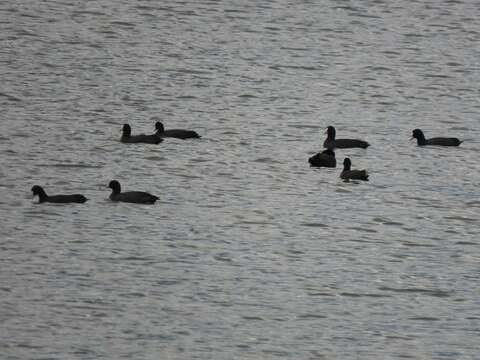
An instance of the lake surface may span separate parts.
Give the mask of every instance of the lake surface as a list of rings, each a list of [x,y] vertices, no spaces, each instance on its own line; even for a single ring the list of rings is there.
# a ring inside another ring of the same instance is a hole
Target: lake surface
[[[480,4],[475,0],[429,1],[152,1],[98,0],[77,2],[9,0],[0,3],[1,42],[0,199],[0,354],[9,359],[479,359],[480,313],[479,181],[480,163]],[[327,125],[337,127],[337,137],[362,138],[372,143],[368,149],[337,149],[337,169],[311,169],[306,159],[321,150]],[[121,124],[130,123],[134,133],[153,133],[157,118],[168,128],[195,129],[203,138],[189,141],[167,139],[161,145],[120,144]],[[120,181],[124,189],[149,191],[161,198],[154,206],[112,203],[107,186],[112,178]],[[29,189],[38,183],[50,194],[81,193],[91,199],[86,204],[36,204]],[[456,136],[465,141],[458,148],[418,147],[409,139],[414,128],[422,128],[427,136]],[[354,168],[368,168],[371,181],[343,183],[339,178],[343,157],[351,157]]]

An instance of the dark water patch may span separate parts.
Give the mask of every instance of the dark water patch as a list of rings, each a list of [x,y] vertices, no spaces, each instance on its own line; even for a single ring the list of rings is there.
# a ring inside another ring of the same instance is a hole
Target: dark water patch
[[[445,233],[450,234],[459,234],[459,231],[458,231],[454,229],[449,229],[445,230]]]
[[[32,349],[32,350],[36,349],[37,350],[42,349],[45,347],[41,345],[37,345],[28,343],[19,343],[18,342],[17,347],[21,348]]]
[[[185,10],[183,9],[181,10],[176,9],[173,11],[179,15],[184,16],[199,16],[196,11],[192,10]]]
[[[401,52],[392,50],[385,50],[380,52],[383,54],[388,55],[398,56],[402,54]]]
[[[89,240],[77,239],[78,240],[73,240],[69,242],[73,244],[79,244],[90,243],[93,241]]]
[[[185,100],[192,100],[197,99],[197,97],[192,95],[179,95],[181,96],[177,96],[176,99]]]
[[[132,28],[136,27],[136,25],[134,23],[122,21],[111,21],[110,23],[111,25],[115,25],[123,27]]]
[[[129,257],[124,257],[112,258],[116,261],[139,261],[143,262],[146,261],[151,262],[155,262],[158,260],[153,257],[145,257],[131,256],[127,256]]]
[[[254,160],[253,161],[253,162],[262,163],[269,163],[267,164],[275,163],[280,164],[281,162],[270,157],[260,157],[262,158],[258,158]]]
[[[335,294],[331,292],[319,291],[307,291],[307,295],[317,297],[317,296],[322,297],[332,297],[336,296]]]
[[[382,286],[377,288],[382,291],[388,291],[400,293],[413,293],[422,294],[434,297],[445,298],[452,296],[452,292],[434,289],[414,288],[395,288],[384,286]]]
[[[41,19],[41,16],[36,14],[28,13],[23,12],[23,13],[20,14],[21,17],[23,17],[31,19]]]
[[[429,37],[420,33],[416,32],[417,33],[411,33],[401,34],[405,37],[410,38],[422,38]]]
[[[21,99],[20,98],[13,95],[2,92],[0,92],[0,97],[3,97],[11,101],[19,102],[23,100]]]
[[[147,296],[146,294],[138,292],[131,292],[129,293],[122,293],[118,294],[119,297],[130,298],[142,298]]]
[[[75,10],[71,12],[73,16],[77,15],[81,15],[98,16],[103,16],[107,14],[104,12],[92,10]]]
[[[283,50],[300,51],[309,51],[312,49],[306,48],[302,48],[290,47],[282,46],[279,48]]]
[[[297,256],[304,255],[305,253],[305,251],[294,249],[288,249],[287,252],[289,255],[293,255]]]
[[[241,220],[243,221],[239,221],[235,224],[240,225],[274,225],[274,223],[266,221],[262,221],[246,220]]]
[[[14,133],[10,136],[15,137],[24,138],[28,138],[32,137],[32,134],[31,133],[23,132],[18,132]]]
[[[242,319],[250,321],[265,321],[265,319],[261,317],[257,316],[242,316]]]
[[[215,255],[214,254],[213,258],[218,261],[230,263],[233,262],[233,259],[230,254],[226,253],[220,253]]]
[[[81,164],[40,164],[39,166],[49,167],[60,168],[91,168],[98,169],[104,167],[101,165]]]
[[[265,28],[263,29],[270,31],[274,33],[280,31],[281,29],[281,28],[274,26],[265,26]]]
[[[475,200],[471,201],[468,201],[466,204],[470,207],[480,207],[480,200]]]
[[[420,316],[418,317],[412,317],[408,318],[408,320],[419,321],[425,321],[430,322],[434,321],[438,321],[441,319],[434,317]]]
[[[476,223],[480,220],[477,219],[460,216],[447,216],[443,218],[446,220],[456,220],[467,223]]]
[[[328,317],[329,316],[318,314],[309,313],[305,314],[301,314],[296,317],[300,320],[309,320],[324,319]]]
[[[364,297],[367,298],[380,298],[393,297],[390,295],[383,294],[367,293],[355,293],[345,292],[341,292],[339,295],[347,297],[360,298]]]
[[[475,246],[479,245],[478,243],[467,241],[459,241],[454,244],[461,245],[471,245]]]
[[[427,78],[435,78],[444,79],[448,79],[453,78],[449,75],[441,74],[427,73],[422,75]]]
[[[402,241],[401,244],[407,247],[435,247],[435,245],[431,244],[422,243],[410,241]]]
[[[367,70],[375,72],[387,72],[392,71],[392,68],[382,66],[378,66],[379,65],[375,66],[367,66],[366,69]],[[387,97],[386,94],[385,97]]]
[[[372,98],[381,98],[381,99],[385,98],[389,98],[390,96],[386,94],[382,94],[378,93],[377,94],[373,94],[369,96]],[[368,79],[363,79],[366,80]]]
[[[134,8],[135,8],[142,11],[149,11],[160,10],[160,8],[154,6],[146,5],[141,4],[143,5],[138,4],[140,5],[135,5]],[[143,13],[142,15],[144,15]]]
[[[288,69],[298,70],[313,71],[317,71],[321,70],[321,68],[312,66],[292,65],[272,65],[268,67],[273,70]]]
[[[399,340],[406,340],[408,341],[415,340],[416,342],[417,338],[415,335],[399,335],[401,334],[389,335],[388,334],[384,337],[388,339]],[[410,356],[406,355],[401,357],[408,358],[413,358],[417,359],[417,357]]]
[[[329,228],[329,225],[323,223],[315,222],[303,222],[305,223],[300,223],[301,227],[302,226],[308,227]]]
[[[146,158],[145,156],[145,160],[154,161],[162,161],[167,159],[163,156],[147,156]]]
[[[391,220],[378,217],[376,217],[372,219],[373,222],[380,223],[384,225],[391,226],[403,226],[404,224],[404,223],[393,221]]]
[[[179,280],[165,280],[167,279],[163,280],[156,281],[156,284],[160,286],[170,286],[177,285],[182,282]]]

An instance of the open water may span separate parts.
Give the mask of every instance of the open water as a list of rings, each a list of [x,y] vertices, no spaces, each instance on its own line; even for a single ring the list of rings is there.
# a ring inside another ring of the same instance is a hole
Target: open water
[[[0,153],[0,359],[480,359],[480,222],[479,215],[480,127],[480,4],[475,0],[426,1],[338,0],[302,1],[268,0],[181,1],[117,0],[65,1],[8,0],[0,2]],[[326,126],[336,125],[338,137],[362,138],[373,144],[367,149],[337,150],[337,169],[312,169],[306,159],[321,150]],[[167,128],[195,129],[203,138],[187,141],[169,139],[158,145],[128,145],[118,142],[122,123],[130,123],[134,133],[153,133],[155,119],[161,119]],[[161,197],[155,206],[111,203],[107,183],[116,178],[126,190],[146,190]],[[90,199],[85,205],[36,204],[29,189],[38,183],[50,194],[82,193]],[[459,148],[419,148],[409,139],[414,128],[422,128],[427,136],[457,136],[465,141]],[[369,183],[343,183],[338,177],[345,156],[351,157],[354,168],[366,168],[370,173]]]

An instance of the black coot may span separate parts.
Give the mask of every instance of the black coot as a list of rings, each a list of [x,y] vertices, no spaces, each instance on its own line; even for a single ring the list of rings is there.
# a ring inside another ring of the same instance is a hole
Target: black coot
[[[157,144],[163,141],[163,139],[156,134],[148,135],[143,134],[135,135],[131,135],[131,128],[129,124],[124,124],[122,130],[122,135],[120,141],[124,143],[138,143]]]
[[[459,140],[458,138],[452,137],[436,137],[428,139],[426,139],[424,135],[422,130],[418,129],[414,129],[412,132],[412,140],[413,138],[417,139],[417,142],[418,146],[434,145],[445,146],[459,146],[463,141]]]
[[[113,201],[118,202],[123,202],[145,204],[153,204],[159,199],[157,196],[150,194],[146,192],[139,191],[135,191],[121,192],[121,186],[119,182],[115,180],[111,180],[108,187],[112,189],[112,192],[109,198]]]
[[[181,139],[198,138],[200,138],[200,136],[197,132],[190,130],[179,129],[175,129],[165,130],[163,124],[158,121],[155,123],[155,127],[157,131],[156,134],[160,137],[169,137]]]
[[[48,196],[42,187],[38,185],[34,185],[31,190],[34,196],[38,195],[39,199],[39,203],[49,202],[52,203],[85,203],[88,199],[84,196],[80,194],[62,195],[56,195]]]
[[[332,126],[328,126],[326,131],[327,135],[327,139],[324,142],[323,146],[328,149],[341,148],[366,148],[371,145],[366,141],[355,139],[336,139],[336,129]]]
[[[331,149],[327,149],[309,158],[308,161],[312,167],[328,167],[335,168],[336,166],[336,162],[335,153]]]
[[[344,167],[339,177],[347,181],[351,179],[354,180],[361,180],[368,181],[368,179],[369,175],[368,175],[366,170],[352,170],[351,167],[351,161],[349,158],[345,158],[343,163]]]

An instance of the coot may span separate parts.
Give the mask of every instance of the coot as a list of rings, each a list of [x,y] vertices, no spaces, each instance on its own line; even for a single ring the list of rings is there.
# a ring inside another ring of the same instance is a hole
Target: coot
[[[169,137],[181,139],[198,138],[200,138],[200,136],[197,132],[190,130],[179,129],[175,129],[165,130],[163,124],[158,121],[155,123],[155,127],[157,131],[156,134],[160,137]]]
[[[309,158],[308,161],[312,167],[329,167],[333,168],[336,167],[336,162],[335,153],[331,149],[327,149],[322,152],[315,155]]]
[[[131,135],[131,128],[129,124],[124,124],[122,130],[122,135],[120,141],[124,143],[138,143],[157,144],[163,141],[163,139],[156,134],[148,135],[143,134],[135,135]]]
[[[351,179],[354,180],[361,180],[368,181],[368,179],[369,175],[368,175],[366,170],[352,170],[351,167],[351,161],[349,158],[345,158],[343,163],[344,167],[339,177],[347,181]]]
[[[31,190],[34,196],[38,195],[39,199],[39,203],[49,202],[52,203],[85,203],[88,199],[84,196],[80,194],[62,195],[56,195],[48,196],[42,187],[38,185],[34,185]]]
[[[459,140],[458,138],[452,137],[436,137],[428,139],[426,139],[424,135],[422,130],[418,129],[414,129],[412,132],[412,140],[413,138],[417,139],[417,142],[418,146],[432,145],[447,146],[459,146],[463,141]]]
[[[339,148],[366,148],[371,145],[366,141],[355,139],[335,139],[336,135],[336,129],[332,126],[328,126],[326,131],[327,135],[327,139],[324,142],[323,146],[328,149]]]
[[[121,186],[119,182],[115,180],[111,180],[108,187],[112,189],[112,192],[109,198],[113,201],[118,202],[123,202],[145,204],[154,204],[157,199],[160,199],[156,196],[145,192],[139,191],[135,191],[121,192]]]

